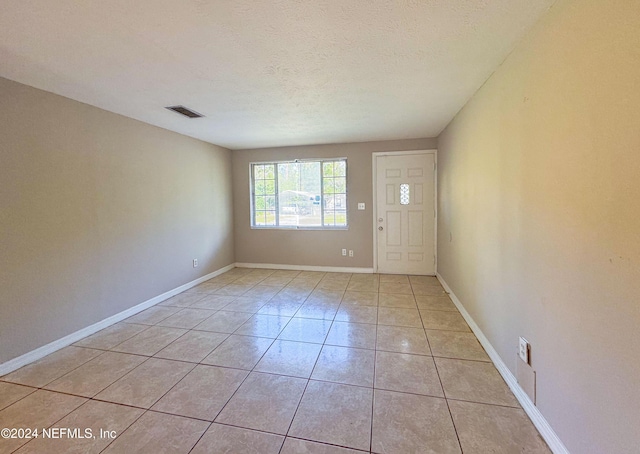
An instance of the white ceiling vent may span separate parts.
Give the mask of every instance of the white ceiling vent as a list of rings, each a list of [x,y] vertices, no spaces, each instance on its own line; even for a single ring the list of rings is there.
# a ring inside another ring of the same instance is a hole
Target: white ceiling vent
[[[172,106],[166,107],[164,108],[168,109],[185,116],[189,118],[199,118],[203,117],[203,115],[194,111],[183,106],[177,105],[179,106]]]

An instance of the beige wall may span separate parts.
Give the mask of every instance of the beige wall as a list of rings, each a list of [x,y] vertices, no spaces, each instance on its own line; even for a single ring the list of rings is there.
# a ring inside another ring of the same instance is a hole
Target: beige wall
[[[637,453],[640,445],[640,243],[640,17],[637,0],[559,1],[449,125],[439,139],[439,213],[438,270],[514,373],[518,336],[525,336],[532,343],[532,364],[537,373],[537,406],[572,453]]]
[[[0,79],[0,282],[0,363],[4,362],[234,262],[233,247],[230,151],[4,79]],[[192,266],[192,258],[199,258],[200,265],[196,270]]]
[[[425,149],[435,149],[436,139],[416,139],[411,140],[290,147],[233,151],[233,186],[235,214],[235,250],[237,262],[343,267],[373,267],[372,196],[372,153],[380,151],[399,151]],[[251,229],[249,167],[251,162],[261,161],[334,157],[346,157],[348,161],[348,230],[279,230]],[[342,257],[340,253],[342,248],[354,250],[354,258]],[[357,211],[357,202],[366,202],[366,211]]]

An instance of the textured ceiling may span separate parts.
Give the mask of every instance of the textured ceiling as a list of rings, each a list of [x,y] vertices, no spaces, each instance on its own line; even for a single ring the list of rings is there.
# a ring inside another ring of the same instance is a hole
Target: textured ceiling
[[[550,7],[554,0],[110,0],[2,0],[0,19],[0,72],[1,76],[232,149],[306,144],[352,142],[437,136],[534,23]],[[162,107],[182,103],[207,117],[190,121]]]

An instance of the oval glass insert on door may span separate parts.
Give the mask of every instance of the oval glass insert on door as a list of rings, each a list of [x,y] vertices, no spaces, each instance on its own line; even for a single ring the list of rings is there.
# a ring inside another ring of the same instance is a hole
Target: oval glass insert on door
[[[410,193],[409,184],[403,183],[404,184],[400,184],[400,204],[403,205],[408,205],[410,202]]]

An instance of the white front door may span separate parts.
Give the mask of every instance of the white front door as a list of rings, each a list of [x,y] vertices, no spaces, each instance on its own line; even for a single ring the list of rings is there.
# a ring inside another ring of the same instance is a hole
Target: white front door
[[[435,275],[435,152],[407,152],[407,154],[388,154],[374,155],[375,163],[375,191],[376,195],[375,230],[377,249],[377,272],[395,274]]]

